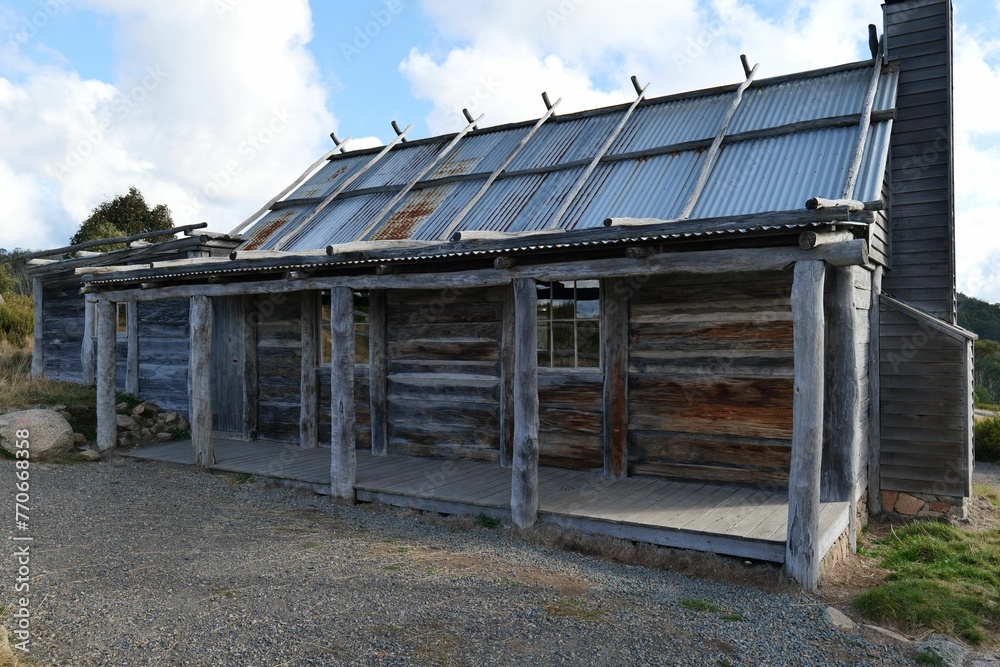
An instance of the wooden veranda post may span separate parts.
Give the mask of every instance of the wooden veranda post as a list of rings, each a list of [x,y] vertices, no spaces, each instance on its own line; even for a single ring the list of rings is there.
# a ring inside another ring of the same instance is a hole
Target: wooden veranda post
[[[96,381],[97,438],[96,443],[99,450],[104,451],[114,447],[117,439],[116,395],[115,391],[117,314],[116,302],[101,299],[97,303],[97,358]]]
[[[354,487],[356,479],[354,376],[354,338],[353,291],[346,287],[333,287],[330,294],[331,342],[331,493],[334,497],[354,500],[355,495]]]
[[[88,299],[85,303],[82,347],[81,352],[82,374],[84,385],[92,385],[96,383],[96,318],[97,302]],[[36,314],[39,311],[36,306]]]
[[[785,566],[791,576],[807,591],[815,590],[819,581],[819,523],[824,403],[825,316],[823,308],[825,265],[822,260],[802,260],[795,263],[791,298],[794,332],[794,381],[792,455],[791,459]]]
[[[126,363],[125,391],[137,397],[140,393],[139,382],[139,362],[138,317],[138,302],[129,300],[126,305],[127,354]]]
[[[539,447],[538,442],[539,420],[539,410],[537,374],[537,293],[534,279],[514,278],[513,283],[515,318],[514,428],[514,447],[512,465],[511,511],[513,523],[522,529],[533,525],[537,519],[538,507],[538,469]]]
[[[307,448],[318,447],[318,390],[316,369],[318,364],[317,339],[319,330],[318,321],[318,305],[315,292],[305,290],[301,295],[300,332],[301,358],[300,374],[301,394],[299,431],[300,429],[300,446]]]
[[[31,377],[37,379],[44,376],[44,356],[43,337],[44,315],[43,284],[39,278],[32,278],[34,312],[33,345],[33,351],[31,367]]]
[[[628,400],[627,380],[628,376],[628,282],[622,279],[609,279],[602,282],[601,304],[604,312],[601,330],[604,377],[603,386],[603,407],[605,416],[603,424],[604,475],[617,479],[627,476]]]
[[[371,445],[371,454],[377,456],[388,455],[387,416],[388,405],[387,392],[387,379],[388,357],[387,338],[388,334],[387,323],[387,300],[385,290],[376,289],[369,292],[369,366]]]
[[[196,466],[206,471],[216,463],[212,433],[213,426],[211,384],[211,356],[213,317],[211,297],[199,295],[190,297],[190,360],[189,365],[190,381],[190,418],[192,441]]]

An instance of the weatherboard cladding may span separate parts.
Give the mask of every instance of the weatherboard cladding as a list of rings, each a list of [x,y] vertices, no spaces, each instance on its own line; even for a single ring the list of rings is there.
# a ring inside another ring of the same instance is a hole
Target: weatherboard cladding
[[[443,160],[438,155],[454,135],[398,144],[282,247],[286,251],[310,250],[358,240],[399,239],[444,239],[454,219],[531,130],[532,122],[476,131],[463,138]],[[734,87],[644,101],[636,109],[558,223],[561,229],[598,227],[609,217],[677,218],[690,196],[734,94]],[[694,219],[801,208],[810,196],[840,198],[857,138],[857,124],[850,120],[838,127],[796,129],[780,136],[724,142],[714,161],[709,180],[691,215]],[[459,229],[517,232],[547,229],[627,109],[621,106],[546,120],[461,222]],[[728,135],[784,126],[796,122],[860,115],[872,73],[871,61],[824,71],[751,84],[730,124]],[[250,228],[244,248],[272,249],[277,240],[306,218],[321,199],[378,154],[376,150],[338,155],[282,202],[280,210],[270,212]],[[854,197],[863,200],[879,199],[891,121],[877,119],[872,124]],[[881,76],[875,111],[893,108],[897,75],[888,71]],[[433,168],[388,213],[383,210],[396,194],[431,164]]]

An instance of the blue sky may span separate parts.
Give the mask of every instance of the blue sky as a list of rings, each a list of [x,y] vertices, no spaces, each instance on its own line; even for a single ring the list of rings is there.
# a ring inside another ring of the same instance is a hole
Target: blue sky
[[[330,147],[329,131],[354,138],[355,148],[392,139],[391,120],[414,125],[413,138],[452,131],[464,125],[460,109],[467,105],[489,125],[537,117],[543,112],[540,91],[563,98],[562,112],[631,100],[630,74],[650,83],[650,96],[736,82],[743,78],[738,56],[745,51],[765,77],[867,57],[867,23],[882,24],[879,0],[843,0],[836,3],[766,0],[365,0],[352,1],[262,0],[0,0],[0,193],[8,207],[0,221],[0,247],[49,247],[64,244],[94,206],[136,184],[152,203],[169,204],[178,224],[207,220],[215,230],[229,231]],[[1000,214],[1000,193],[994,184],[1000,169],[1000,118],[981,110],[1000,105],[1000,17],[995,0],[956,1],[955,71],[959,288],[1000,302],[1000,237],[994,222]]]

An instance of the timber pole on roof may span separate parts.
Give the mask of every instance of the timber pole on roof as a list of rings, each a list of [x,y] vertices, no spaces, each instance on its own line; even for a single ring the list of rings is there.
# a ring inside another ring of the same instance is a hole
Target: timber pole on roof
[[[346,287],[335,287],[330,290],[331,346],[331,493],[334,497],[351,500],[355,498],[354,488],[356,477],[354,372],[353,291]]]
[[[211,356],[213,322],[212,301],[211,297],[200,295],[190,297],[190,360],[189,364],[190,382],[190,418],[192,441],[196,466],[206,472],[216,463],[212,433]]]
[[[794,375],[792,440],[785,566],[792,578],[808,591],[816,590],[819,580],[821,558],[819,526],[824,411],[824,374],[825,340],[824,291],[826,265],[821,260],[803,260],[795,263],[791,300],[794,334]]]
[[[115,404],[116,340],[116,303],[102,298],[96,303],[97,319],[97,345],[96,394],[97,428],[96,446],[101,452],[115,447],[117,436],[117,421]]]
[[[539,493],[538,487],[539,429],[539,408],[537,374],[537,293],[534,279],[516,278],[513,282],[515,317],[514,427],[514,446],[512,466],[511,509],[513,523],[522,529],[536,523],[538,513]]]

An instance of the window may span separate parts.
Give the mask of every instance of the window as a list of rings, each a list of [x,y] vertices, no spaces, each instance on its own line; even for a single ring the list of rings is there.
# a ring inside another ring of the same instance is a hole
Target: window
[[[600,364],[600,291],[598,280],[538,282],[538,367],[581,368],[598,368]]]
[[[118,338],[127,338],[128,327],[127,308],[127,303],[123,302],[118,302],[116,305],[116,317],[117,321],[116,336]]]
[[[354,291],[354,341],[355,363],[362,364],[369,364],[369,301],[367,292]],[[330,299],[330,291],[323,291],[321,301],[321,319],[320,323],[321,339],[321,363],[329,366],[332,356],[332,345]]]

